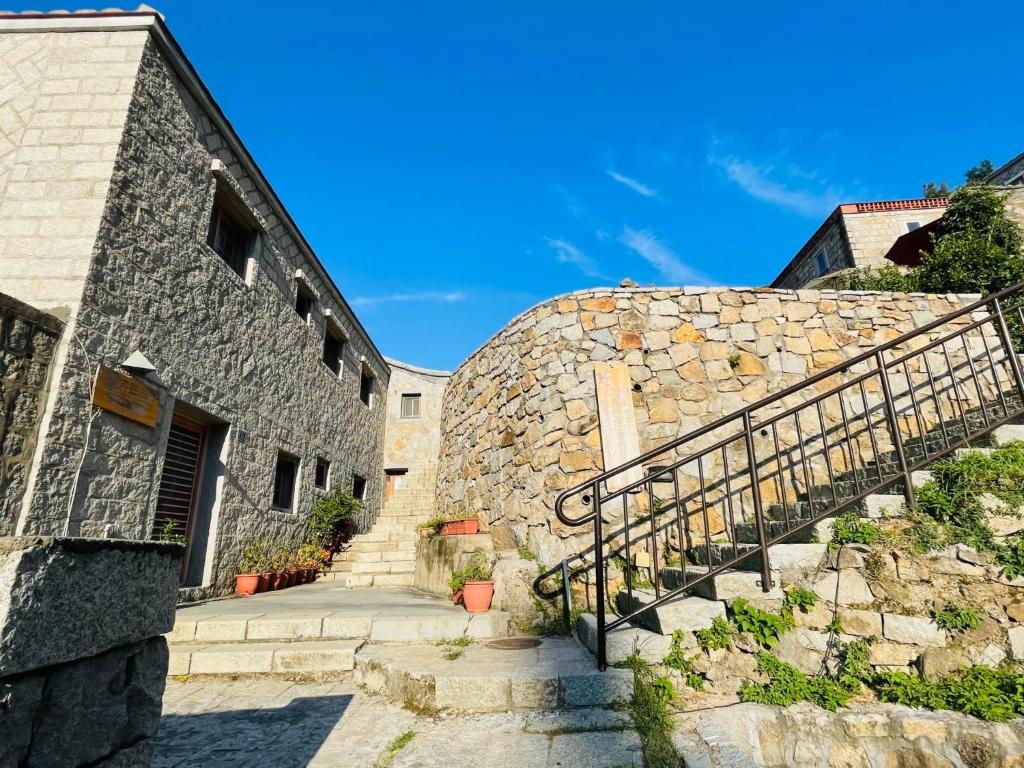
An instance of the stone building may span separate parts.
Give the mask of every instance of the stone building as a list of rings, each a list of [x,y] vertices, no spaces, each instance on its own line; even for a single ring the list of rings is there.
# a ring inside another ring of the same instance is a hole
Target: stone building
[[[988,184],[1004,187],[1015,186],[1024,186],[1024,152],[1022,152],[999,168],[986,180]]]
[[[376,519],[384,493],[383,442],[389,367],[155,11],[0,16],[0,69],[5,75],[0,120],[0,292],[59,317],[67,325],[53,349],[50,385],[38,400],[38,441],[10,439],[31,455],[22,462],[24,494],[6,488],[0,529],[22,534],[64,534],[112,538],[185,537],[189,539],[182,579],[192,598],[226,589],[239,543],[251,535],[298,536],[315,494],[336,485],[355,490],[366,502],[362,529]],[[45,356],[58,325],[41,321],[36,349]],[[5,337],[20,345],[22,324]],[[5,446],[4,477],[12,476]],[[29,388],[40,384],[36,367]]]
[[[940,218],[949,200],[945,198],[866,202],[841,204],[830,215],[773,281],[771,287],[789,289],[811,287],[826,275],[849,268],[877,267],[887,263],[885,259],[886,254],[900,236]]]

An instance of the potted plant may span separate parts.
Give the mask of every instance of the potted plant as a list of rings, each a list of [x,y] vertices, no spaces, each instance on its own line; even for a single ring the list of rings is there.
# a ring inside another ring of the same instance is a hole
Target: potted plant
[[[235,590],[238,595],[249,596],[254,594],[258,591],[260,579],[259,573],[262,563],[262,552],[256,540],[249,540],[243,548],[237,562],[238,573],[235,578]]]
[[[272,573],[271,582],[271,589],[276,590],[287,588],[287,574],[285,569],[287,554],[283,547],[280,547],[275,550],[270,559],[270,569]]]
[[[327,553],[326,560],[330,559],[345,537],[351,530],[352,518],[362,510],[363,506],[361,501],[357,499],[348,491],[336,486],[330,493],[318,499],[312,506],[307,521],[311,541],[320,545]]]
[[[308,543],[299,548],[298,554],[300,566],[304,571],[305,577],[305,583],[310,583],[315,581],[317,573],[322,565],[321,554],[321,550],[314,544]]]
[[[429,539],[439,534],[445,523],[445,519],[440,516],[435,516],[418,525],[417,528],[420,538]]]
[[[494,583],[491,577],[491,569],[483,552],[478,550],[464,568],[454,571],[449,583],[453,593],[453,600],[458,604],[460,598],[467,611],[471,613],[483,613],[489,610],[494,590]]]
[[[455,535],[469,535],[476,534],[479,529],[479,520],[475,517],[452,517],[445,520],[441,526],[441,534],[446,536]]]

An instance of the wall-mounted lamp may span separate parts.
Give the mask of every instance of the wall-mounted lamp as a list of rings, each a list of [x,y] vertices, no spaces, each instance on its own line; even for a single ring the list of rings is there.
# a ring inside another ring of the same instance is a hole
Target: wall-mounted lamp
[[[122,362],[121,367],[126,370],[137,375],[145,375],[154,372],[156,368],[141,351],[135,350]]]

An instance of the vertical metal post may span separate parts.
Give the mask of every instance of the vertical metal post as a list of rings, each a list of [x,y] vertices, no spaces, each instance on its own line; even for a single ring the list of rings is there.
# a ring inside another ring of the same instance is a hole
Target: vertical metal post
[[[561,562],[561,567],[564,597],[563,604],[563,609],[565,625],[569,632],[572,633],[573,629],[571,625],[572,609],[572,602],[569,567],[567,558]]]
[[[756,462],[756,453],[754,447],[751,420],[749,411],[745,411],[743,415],[743,421],[751,483],[751,488],[759,546],[760,546],[762,577],[762,588],[764,592],[769,592],[773,586],[762,505]]]
[[[599,670],[603,671],[607,668],[606,659],[605,627],[606,621],[605,588],[605,569],[603,547],[603,525],[599,495],[600,489],[600,481],[595,481],[591,489],[594,518],[594,526],[595,544],[594,548],[595,562],[597,625],[597,662]]]
[[[1003,314],[1000,302],[997,298],[994,302],[995,311],[1001,336],[1008,356],[1015,381],[1022,399],[1024,399],[1024,374],[1022,371],[1019,359],[1013,346],[1013,342]]]
[[[876,367],[880,378],[883,395],[883,403],[892,436],[898,463],[904,478],[904,494],[909,508],[913,508],[915,504],[914,492],[910,472],[908,471],[897,418],[895,412],[895,404],[893,399],[889,380],[882,352],[880,351],[875,354]]]

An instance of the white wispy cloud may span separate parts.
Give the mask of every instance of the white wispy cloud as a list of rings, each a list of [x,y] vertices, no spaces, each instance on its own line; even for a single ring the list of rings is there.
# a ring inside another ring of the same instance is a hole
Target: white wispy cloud
[[[626,226],[619,239],[624,245],[647,261],[667,280],[678,285],[708,285],[711,281],[706,275],[686,265],[679,256],[649,230],[635,230]]]
[[[352,305],[368,307],[386,303],[455,303],[462,302],[467,298],[464,291],[427,291],[411,293],[396,293],[379,296],[359,296],[352,299]]]
[[[722,168],[729,180],[736,184],[748,194],[757,199],[808,217],[817,217],[830,213],[845,195],[842,190],[837,189],[818,179],[817,174],[799,171],[793,166],[789,166],[788,179],[780,180],[776,169],[773,165],[760,164],[731,156],[722,156],[711,154],[708,161]]]
[[[605,173],[614,180],[626,186],[641,195],[648,198],[657,198],[657,191],[642,182],[609,169]]]
[[[563,239],[546,237],[544,241],[555,251],[558,262],[576,265],[584,274],[592,277],[605,277],[594,260],[571,242]]]

